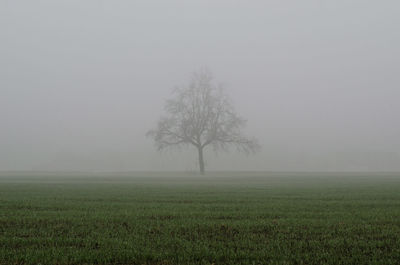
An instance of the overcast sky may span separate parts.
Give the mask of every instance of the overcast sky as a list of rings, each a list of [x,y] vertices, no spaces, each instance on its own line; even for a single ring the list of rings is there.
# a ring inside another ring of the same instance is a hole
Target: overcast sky
[[[400,2],[387,0],[284,1],[182,0],[139,1],[83,0],[10,1],[0,0],[0,170],[72,170],[95,171],[160,170],[196,170],[195,150],[158,154],[150,139],[145,138],[146,131],[154,127],[172,88],[187,82],[192,72],[205,66],[213,71],[216,81],[223,83],[241,115],[248,119],[247,134],[258,138],[263,147],[262,152],[254,156],[220,153],[217,157],[207,152],[206,163],[210,170],[312,170],[316,171],[335,170],[400,170]]]

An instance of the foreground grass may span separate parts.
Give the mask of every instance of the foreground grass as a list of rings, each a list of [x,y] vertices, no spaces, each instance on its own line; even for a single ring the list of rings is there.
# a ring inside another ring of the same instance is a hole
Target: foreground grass
[[[247,174],[235,175],[230,174],[203,177],[187,176],[109,176],[86,177],[82,176],[57,177],[7,176],[0,177],[0,264],[270,264],[400,264],[400,178],[394,175],[370,176],[331,176],[315,175],[311,176]]]

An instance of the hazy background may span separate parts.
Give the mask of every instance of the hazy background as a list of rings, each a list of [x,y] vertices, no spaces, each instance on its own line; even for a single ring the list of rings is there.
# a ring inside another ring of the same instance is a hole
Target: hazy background
[[[172,88],[186,82],[192,72],[207,65],[231,95],[239,113],[249,120],[247,133],[259,138],[264,150],[257,155],[248,157],[236,154],[207,155],[207,167],[212,170],[233,170],[380,171],[400,171],[400,66],[400,1],[341,0],[331,1],[239,1],[225,0],[139,1],[83,0],[14,1],[0,0],[0,170],[69,170],[92,171],[167,170],[196,170],[196,153],[189,150],[183,153],[157,153],[150,139],[145,138],[146,131],[154,127]]]

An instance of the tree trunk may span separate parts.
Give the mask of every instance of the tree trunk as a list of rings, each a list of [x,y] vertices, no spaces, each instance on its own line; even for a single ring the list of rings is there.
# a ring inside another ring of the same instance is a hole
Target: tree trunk
[[[203,149],[202,147],[198,147],[199,163],[200,170],[200,174],[203,175],[205,174],[205,167],[203,153]]]

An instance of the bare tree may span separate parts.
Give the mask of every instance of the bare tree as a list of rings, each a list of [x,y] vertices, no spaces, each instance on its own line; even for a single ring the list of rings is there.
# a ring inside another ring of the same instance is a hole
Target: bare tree
[[[246,121],[237,115],[231,102],[221,86],[214,84],[212,74],[207,70],[202,70],[193,74],[189,84],[183,87],[179,87],[174,90],[174,98],[167,101],[165,107],[165,111],[167,115],[159,120],[157,128],[148,132],[147,135],[154,139],[156,145],[159,150],[172,147],[178,147],[190,145],[195,146],[198,152],[199,165],[201,174],[205,174],[204,149],[210,145],[216,151],[221,150],[228,151],[231,146],[235,147],[238,151],[248,153],[253,153],[259,150],[260,146],[256,140],[245,137],[242,133],[242,129],[245,125]]]

